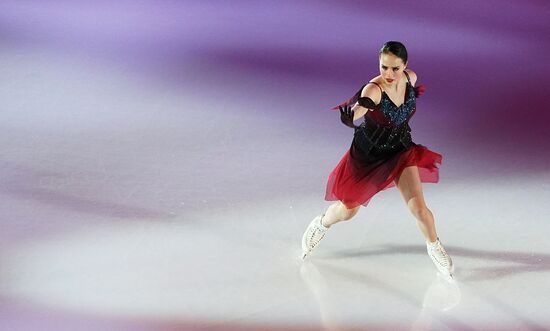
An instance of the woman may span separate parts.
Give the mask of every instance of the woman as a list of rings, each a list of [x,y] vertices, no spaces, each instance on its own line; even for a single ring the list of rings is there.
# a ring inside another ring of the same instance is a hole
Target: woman
[[[361,205],[366,206],[370,200],[377,192],[395,186],[399,189],[409,209],[416,219],[419,228],[426,239],[427,251],[435,265],[442,274],[452,277],[454,267],[451,259],[440,242],[436,232],[433,215],[426,205],[422,190],[422,182],[436,183],[439,179],[438,164],[441,164],[442,156],[412,141],[408,121],[416,110],[416,98],[424,91],[423,86],[415,87],[417,76],[413,71],[407,68],[407,51],[402,43],[395,41],[388,41],[382,47],[379,53],[380,75],[374,78],[366,84],[349,100],[334,108],[340,110],[342,123],[354,129],[354,137],[350,148],[329,176],[324,200],[337,202],[328,207],[325,213],[314,218],[304,233],[302,241],[303,258],[307,257],[323,237],[331,226],[338,222],[351,219],[358,211]],[[353,122],[364,116],[364,120],[358,127]]]

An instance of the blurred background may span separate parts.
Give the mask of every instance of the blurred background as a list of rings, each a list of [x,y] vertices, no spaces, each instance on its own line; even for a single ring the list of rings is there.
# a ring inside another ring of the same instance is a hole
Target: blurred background
[[[547,1],[225,1],[0,1],[0,330],[225,330],[410,329],[486,329],[498,320],[501,329],[541,329],[550,325],[542,308],[532,302],[550,287],[542,280],[550,268],[550,246],[541,234],[549,230],[550,147],[548,93],[549,89],[550,5]],[[417,111],[411,122],[413,140],[443,155],[440,183],[425,185],[426,200],[435,213],[442,240],[460,268],[462,300],[452,314],[443,314],[425,301],[441,285],[425,277],[433,273],[420,234],[396,190],[382,192],[354,223],[336,227],[319,256],[322,263],[306,267],[297,260],[301,235],[311,218],[325,210],[324,192],[327,176],[351,144],[352,131],[340,123],[339,114],[329,109],[352,96],[363,84],[378,75],[378,50],[388,39],[404,42],[409,54],[409,65],[428,90],[417,102]],[[466,307],[487,307],[485,315]]]

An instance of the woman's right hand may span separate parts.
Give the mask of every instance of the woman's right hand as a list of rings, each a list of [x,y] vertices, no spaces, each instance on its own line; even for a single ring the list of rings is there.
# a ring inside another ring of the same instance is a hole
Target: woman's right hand
[[[354,125],[353,120],[354,116],[354,112],[349,105],[345,105],[347,106],[341,106],[339,107],[341,118],[342,123],[347,126],[351,128],[356,128],[359,126]]]

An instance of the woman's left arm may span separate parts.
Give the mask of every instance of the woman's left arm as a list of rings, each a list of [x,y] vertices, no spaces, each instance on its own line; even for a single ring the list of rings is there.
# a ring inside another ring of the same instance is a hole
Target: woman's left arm
[[[409,75],[411,81],[411,85],[414,87],[417,80],[417,74],[413,71],[410,69],[406,69],[403,71],[406,71]]]
[[[415,94],[416,97],[418,97],[424,94],[426,89],[424,85],[415,86],[417,79],[418,78],[416,73],[413,71],[409,69],[405,69],[405,70],[409,75],[411,83],[411,84],[413,87]]]

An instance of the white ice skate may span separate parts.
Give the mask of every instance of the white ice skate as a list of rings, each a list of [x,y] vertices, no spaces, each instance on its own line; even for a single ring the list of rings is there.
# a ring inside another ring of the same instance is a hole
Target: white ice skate
[[[441,243],[438,237],[435,243],[431,243],[427,242],[426,245],[428,254],[437,268],[441,274],[448,277],[453,278],[454,266],[451,257],[447,253]]]
[[[307,228],[302,238],[302,248],[303,252],[302,259],[305,259],[318,244],[325,235],[328,229],[328,228],[321,224],[321,220],[324,215],[319,215],[313,219]]]

